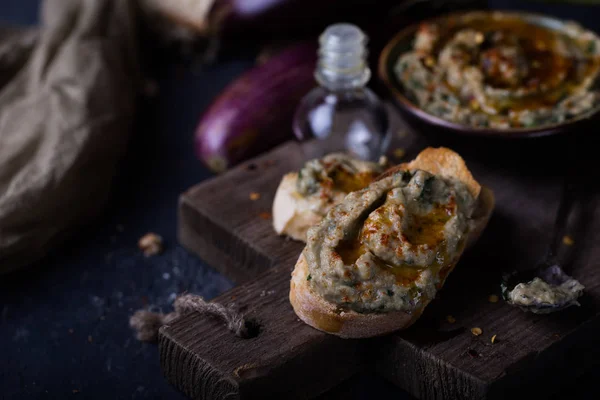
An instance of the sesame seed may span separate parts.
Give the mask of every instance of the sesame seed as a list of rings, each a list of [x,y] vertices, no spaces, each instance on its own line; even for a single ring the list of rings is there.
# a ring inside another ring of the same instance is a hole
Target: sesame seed
[[[395,148],[393,152],[394,157],[399,158],[403,158],[406,153],[406,151],[402,148]]]
[[[573,238],[568,235],[565,235],[562,240],[563,244],[568,246],[572,246],[574,243],[574,242]]]
[[[478,336],[482,334],[483,333],[481,328],[477,327],[473,327],[475,328],[471,328],[471,331],[473,335]]]

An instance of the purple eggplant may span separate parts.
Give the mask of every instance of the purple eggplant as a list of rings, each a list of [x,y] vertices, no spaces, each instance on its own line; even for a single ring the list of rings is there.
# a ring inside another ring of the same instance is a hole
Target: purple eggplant
[[[219,173],[242,161],[269,149],[293,137],[291,126],[294,112],[301,98],[316,84],[313,77],[316,61],[316,44],[303,43],[286,49],[239,77],[224,90],[203,115],[198,125],[195,135],[195,147],[197,156],[213,171]]]

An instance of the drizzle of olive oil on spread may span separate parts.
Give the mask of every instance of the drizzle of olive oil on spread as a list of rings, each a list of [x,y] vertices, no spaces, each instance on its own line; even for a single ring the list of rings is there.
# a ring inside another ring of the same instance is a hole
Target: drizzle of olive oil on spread
[[[438,177],[423,171],[407,172],[403,171],[373,183],[363,190],[351,193],[328,213],[322,222],[310,229],[304,255],[312,278],[308,284],[327,300],[343,308],[361,312],[384,312],[398,310],[409,312],[419,309],[419,304],[433,297],[453,266],[464,246],[464,238],[468,230],[467,221],[475,206],[475,200],[464,185],[459,181]]]

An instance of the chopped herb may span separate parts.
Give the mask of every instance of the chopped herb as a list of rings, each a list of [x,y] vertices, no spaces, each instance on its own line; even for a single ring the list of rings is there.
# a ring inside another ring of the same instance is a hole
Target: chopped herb
[[[429,177],[424,181],[422,190],[418,198],[418,200],[425,200],[429,201],[431,197],[431,194],[434,177]]]
[[[307,277],[307,281],[310,281],[312,278],[313,277],[309,274]]]
[[[409,82],[412,87],[413,88],[417,90],[421,90],[425,88],[424,87],[421,82],[413,78],[412,80],[411,78]]]
[[[395,294],[394,293],[393,291],[388,289],[387,291],[387,295],[391,297]]]
[[[587,52],[592,54],[595,53],[596,49],[596,41],[594,40],[592,40],[588,43]]]

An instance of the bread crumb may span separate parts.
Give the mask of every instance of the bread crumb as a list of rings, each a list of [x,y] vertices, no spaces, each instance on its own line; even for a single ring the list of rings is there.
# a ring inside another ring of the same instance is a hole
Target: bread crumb
[[[478,336],[482,334],[483,333],[481,328],[477,327],[473,327],[475,328],[471,328],[471,331],[473,335]]]
[[[496,337],[498,335],[493,335],[491,338],[491,343],[493,344],[495,343]]]
[[[163,249],[163,242],[162,237],[154,233],[149,232],[145,235],[139,239],[138,246],[143,252],[144,256],[149,257],[160,253]]]
[[[260,193],[255,192],[251,192],[249,196],[250,200],[255,201],[261,198]]]
[[[574,240],[569,235],[565,235],[562,240],[563,244],[568,246],[572,246],[574,244]]]
[[[448,315],[446,318],[447,322],[448,322],[452,324],[456,322],[456,320],[452,315]]]
[[[265,220],[267,220],[271,219],[271,213],[267,212],[261,212],[259,215],[259,217]]]
[[[406,151],[402,148],[397,148],[393,150],[393,154],[395,158],[403,158],[406,153]]]
[[[490,295],[488,299],[490,303],[497,303],[499,299],[499,297],[497,295],[493,294],[491,295]]]

